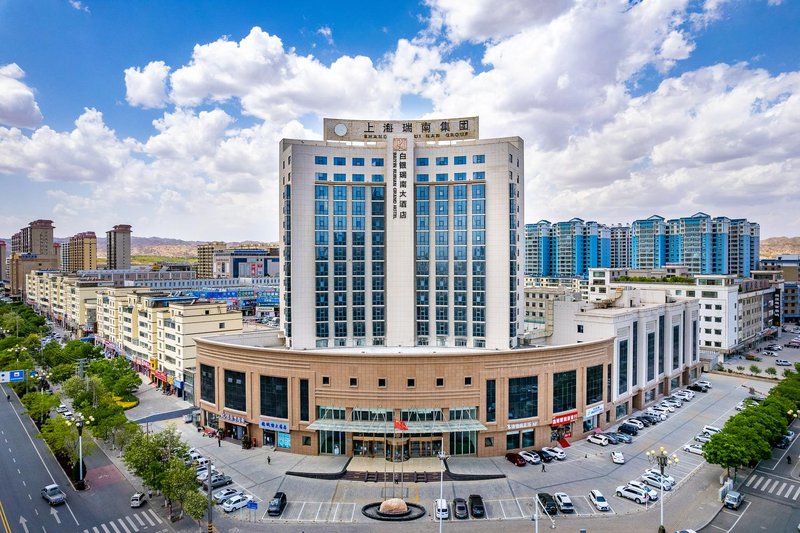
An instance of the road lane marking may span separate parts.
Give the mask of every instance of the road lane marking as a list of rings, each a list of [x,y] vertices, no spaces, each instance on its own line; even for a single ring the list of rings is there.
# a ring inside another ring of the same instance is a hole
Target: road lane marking
[[[92,529],[94,533],[100,533],[99,529],[97,527],[93,527]]]
[[[771,494],[773,493],[779,482],[778,480],[775,480],[774,485],[773,484],[768,492]]]
[[[155,520],[159,523],[163,523],[162,519],[158,516],[152,508],[149,511]]]
[[[785,481],[781,486],[780,488],[776,494],[776,496],[780,496],[787,484]]]
[[[299,522],[302,515],[302,513],[304,509],[306,502],[303,502],[300,510],[298,514],[298,516],[297,521]]]
[[[125,517],[125,518],[128,522],[131,527],[132,527],[134,531],[139,531],[139,529],[135,524],[132,519],[128,516]]]
[[[759,488],[758,487],[765,478],[759,477],[758,478],[757,482],[753,485],[753,489],[755,490]]]
[[[145,527],[146,525],[137,512],[134,516],[137,520],[141,526]],[[148,516],[147,514],[144,514],[151,526],[154,526],[155,524]]]
[[[793,498],[793,500],[795,500],[796,501],[800,495],[800,486],[798,486],[798,488]]]
[[[122,519],[117,519],[117,521],[125,531],[126,533],[130,533],[130,531],[127,527]]]
[[[746,487],[750,487],[750,485],[760,476],[752,476],[747,482],[745,485]]]
[[[111,533],[107,526],[105,524],[101,524],[102,530],[103,528],[104,533]]]
[[[120,533],[120,531],[117,527],[113,520],[112,519],[109,523],[115,533]]]

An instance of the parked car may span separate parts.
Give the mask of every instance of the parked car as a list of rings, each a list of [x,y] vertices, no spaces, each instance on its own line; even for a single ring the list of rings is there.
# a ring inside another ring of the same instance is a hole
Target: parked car
[[[230,487],[226,487],[213,492],[212,494],[212,498],[214,502],[220,504],[229,499],[235,496],[242,494],[242,491]]]
[[[676,406],[671,403],[666,401],[667,400],[662,400],[658,405],[666,409],[670,412],[674,412],[676,408]]]
[[[639,504],[644,503],[648,501],[648,497],[646,492],[638,487],[634,487],[629,485],[622,486],[618,486],[615,491],[617,496],[626,498],[634,501]]]
[[[482,497],[479,495],[473,494],[468,497],[468,502],[470,513],[473,518],[481,518],[485,516],[485,509]]]
[[[791,364],[789,361],[782,359],[776,359],[775,361],[775,365],[778,366],[791,366]]]
[[[566,459],[566,452],[561,448],[556,446],[554,447],[543,447],[542,450],[547,452],[554,456],[557,460],[561,461]]]
[[[726,495],[724,501],[724,506],[728,508],[736,510],[740,507],[744,500],[743,494],[735,491],[729,491]]]
[[[628,486],[638,488],[642,490],[651,501],[656,501],[659,497],[658,492],[643,482],[638,480],[632,480],[628,482]]]
[[[785,434],[786,437],[791,441],[793,441],[796,435],[795,432],[791,431],[792,430],[787,430]]]
[[[694,444],[688,444],[683,446],[683,451],[699,455],[703,455],[703,450],[701,446]]]
[[[675,478],[670,475],[666,473],[663,474],[663,479],[664,479],[673,485],[677,484],[676,483]],[[654,467],[649,469],[644,472],[647,473],[651,473],[660,476],[662,476],[659,469]]]
[[[711,435],[710,434],[705,432],[702,432],[697,434],[694,438],[694,440],[698,442],[705,443],[709,442],[710,440]]]
[[[776,357],[777,355],[777,353],[773,351],[769,350],[764,350],[763,353],[764,356],[771,357]]]
[[[541,458],[536,452],[532,451],[522,451],[518,454],[523,457],[528,463],[536,465],[541,463]]]
[[[212,491],[214,489],[232,484],[232,479],[229,475],[225,475],[216,474],[211,477],[210,483]],[[208,489],[209,481],[207,480],[202,483],[205,492]]]
[[[633,442],[633,439],[631,435],[620,432],[616,432],[612,434],[620,441],[618,442],[622,443],[629,444]]]
[[[598,434],[593,434],[588,437],[587,441],[591,443],[600,445],[601,446],[609,446],[609,440],[606,436]]]
[[[607,438],[610,444],[616,445],[620,443],[620,439],[619,441],[618,436],[616,433],[611,432],[609,433],[602,433],[600,434]]]
[[[634,418],[629,418],[629,419],[625,421],[625,423],[630,424],[634,426],[638,429],[640,430],[644,429],[645,425],[644,423]]]
[[[130,508],[138,508],[145,504],[147,499],[145,494],[141,492],[136,492],[131,496],[130,501]]]
[[[44,499],[52,506],[58,505],[66,502],[66,495],[60,488],[57,484],[48,485],[41,489],[41,494]]]
[[[662,404],[666,403],[673,406],[678,408],[682,407],[683,403],[681,400],[673,398],[668,397],[663,400]]]
[[[652,426],[653,424],[651,421],[647,420],[644,416],[638,415],[634,417],[630,417],[629,422],[635,423],[638,423],[642,425],[641,429]]]
[[[708,387],[703,386],[697,383],[694,384],[690,385],[686,388],[688,389],[697,392],[707,393],[708,391]]]
[[[538,454],[543,462],[548,463],[555,459],[555,456],[544,449],[534,452]]]
[[[556,503],[554,497],[548,493],[541,492],[536,495],[539,503],[548,515],[555,515],[558,511]]]
[[[449,520],[450,514],[448,505],[447,500],[443,499],[434,499],[434,508],[435,512],[434,517],[437,520]]]
[[[784,348],[779,344],[771,344],[766,347],[768,350],[779,351],[780,351]]]
[[[786,449],[791,444],[791,440],[788,436],[784,435],[778,440],[778,442],[774,446],[780,449]]]
[[[589,499],[598,511],[609,511],[610,507],[607,501],[603,495],[600,491],[595,489],[590,491],[589,495]]]
[[[642,418],[648,421],[653,425],[657,424],[666,419],[666,416],[658,413],[652,412],[645,412],[636,416],[638,418]]]
[[[270,501],[268,505],[268,516],[280,516],[287,504],[287,498],[285,492],[276,492],[272,499]]]
[[[233,497],[225,501],[222,505],[224,511],[228,513],[246,506],[254,498],[250,495],[245,494],[241,494]]]
[[[455,498],[453,501],[453,513],[456,519],[464,519],[468,518],[468,509],[466,500],[462,498]]]
[[[680,390],[673,393],[673,396],[683,401],[689,401],[694,398],[694,394],[690,391],[684,391]]]
[[[69,409],[66,405],[62,404],[61,404],[56,408],[56,412],[61,413],[59,414],[69,411]]]
[[[711,382],[706,380],[698,380],[700,381],[696,381],[695,384],[708,388],[713,388]]]
[[[624,464],[625,460],[624,456],[622,452],[614,451],[615,452],[611,452],[611,458],[613,463],[618,464]]]
[[[658,421],[665,421],[668,417],[668,412],[662,408],[658,407],[650,407],[645,413],[654,419]]]
[[[514,452],[506,453],[505,458],[510,462],[515,465],[519,467],[523,467],[527,465],[527,460],[519,454]]]
[[[722,430],[721,429],[717,427],[709,425],[704,425],[702,431],[710,434],[714,434],[718,433]]]
[[[642,481],[648,485],[666,491],[671,491],[673,485],[659,475],[657,475],[651,472],[647,472],[641,476]]]
[[[556,504],[560,512],[565,513],[574,513],[575,509],[571,500],[567,494],[562,492],[557,492],[553,494]]]
[[[632,424],[625,422],[619,426],[617,431],[624,434],[634,436],[638,435],[639,428]]]

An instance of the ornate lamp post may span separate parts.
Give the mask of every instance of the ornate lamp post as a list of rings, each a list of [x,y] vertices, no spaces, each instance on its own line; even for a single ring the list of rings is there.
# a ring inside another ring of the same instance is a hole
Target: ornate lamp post
[[[652,450],[646,453],[646,455],[650,464],[658,466],[661,475],[660,506],[660,520],[659,533],[667,533],[664,524],[664,509],[663,511],[664,499],[663,487],[664,481],[664,472],[667,467],[678,463],[678,457],[674,454],[670,457],[664,447],[660,447],[658,452]]]
[[[39,374],[40,380],[40,388],[42,396],[44,395],[45,387],[45,386],[47,382],[47,378],[51,375],[45,371],[43,371]]]
[[[76,413],[73,422],[78,431],[79,441],[79,486],[83,487],[83,471],[82,456],[83,458],[82,449],[82,434],[84,425],[91,425],[95,420],[92,415],[85,419],[81,412]],[[70,421],[66,421],[69,425]]]
[[[443,498],[443,474],[445,470],[445,464],[444,462],[448,457],[442,449],[437,455],[441,462],[440,479],[440,500],[444,499]],[[439,520],[439,532],[442,533],[443,523],[443,517],[440,513]]]

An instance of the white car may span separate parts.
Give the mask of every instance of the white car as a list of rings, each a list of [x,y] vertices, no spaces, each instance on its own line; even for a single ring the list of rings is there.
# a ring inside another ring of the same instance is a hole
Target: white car
[[[640,421],[632,418],[627,420],[626,419],[626,423],[636,426],[639,430],[643,430],[646,426]]]
[[[775,361],[775,365],[778,366],[791,366],[791,364],[789,361],[781,359],[776,359]]]
[[[663,408],[669,411],[670,412],[674,412],[676,407],[672,404],[666,401],[661,401],[658,405]]]
[[[650,408],[645,412],[645,413],[654,417],[661,421],[665,421],[668,418],[667,411],[658,409]]]
[[[593,434],[588,437],[587,441],[591,443],[597,444],[601,446],[608,446],[609,442],[608,438],[602,435]]]
[[[646,492],[640,488],[628,485],[623,486],[618,486],[615,491],[617,496],[626,498],[634,501],[639,504],[646,503],[648,500],[648,496]]]
[[[709,389],[712,388],[712,383],[706,380],[701,380],[696,382],[695,383],[695,384],[701,386],[709,388]]]
[[[711,436],[709,433],[705,432],[701,432],[694,437],[694,441],[702,443],[706,443],[710,441]]]
[[[575,511],[575,509],[571,500],[567,494],[562,492],[557,492],[553,495],[560,512],[565,513],[571,513]]]
[[[530,464],[536,465],[541,463],[541,458],[537,453],[528,451],[520,451],[519,454],[524,459]]]
[[[672,490],[672,484],[660,476],[651,472],[647,472],[641,476],[642,481],[648,485],[666,491]]]
[[[673,485],[677,484],[676,483],[674,478],[670,475],[665,473],[663,476],[663,480],[664,479]],[[659,476],[661,476],[661,474],[658,468],[652,468],[645,471],[645,474],[650,473],[655,474]]]
[[[618,451],[613,451],[615,452],[611,452],[611,458],[613,463],[618,464],[623,464],[625,463],[625,459],[623,453]]]
[[[227,514],[235,510],[245,507],[253,499],[252,495],[242,494],[228,499],[222,505],[223,509]]]
[[[776,357],[777,355],[777,353],[773,351],[769,350],[765,350],[763,353],[764,356],[769,357]]]
[[[658,492],[653,489],[646,484],[640,481],[636,480],[628,481],[628,486],[632,487],[637,488],[643,491],[652,502],[658,500]]]
[[[701,446],[696,444],[687,444],[682,447],[683,451],[703,456],[703,450]]]
[[[240,490],[228,487],[215,491],[212,495],[213,500],[217,503],[220,504],[233,497],[244,494]]]
[[[57,412],[62,414],[69,411],[69,409],[66,405],[62,404],[60,404],[56,409]]]
[[[609,511],[610,507],[607,501],[603,495],[600,491],[595,489],[590,491],[589,495],[589,499],[598,511]]]
[[[562,460],[566,459],[566,455],[565,451],[561,448],[556,446],[557,447],[543,447],[542,450],[555,456],[557,460]]]
[[[783,348],[781,345],[777,344],[772,344],[765,347],[769,350],[777,351],[781,351]]]

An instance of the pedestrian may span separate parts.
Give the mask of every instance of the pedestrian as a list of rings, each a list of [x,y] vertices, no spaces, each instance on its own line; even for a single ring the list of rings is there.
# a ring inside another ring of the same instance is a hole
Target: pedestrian
[[[221,447],[221,436],[218,435],[218,447]]]
[[[152,499],[152,489],[148,489],[148,499]]]
[[[267,461],[269,466],[271,463],[271,458],[268,454]]]
[[[787,463],[790,464],[792,463],[791,458],[791,456],[789,455],[787,455]]]
[[[545,472],[546,472],[546,467],[544,462],[542,462],[542,470],[540,471]]]

